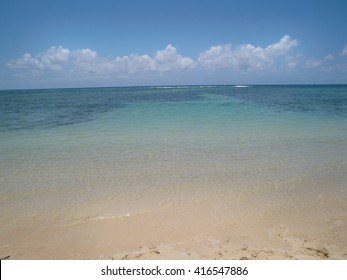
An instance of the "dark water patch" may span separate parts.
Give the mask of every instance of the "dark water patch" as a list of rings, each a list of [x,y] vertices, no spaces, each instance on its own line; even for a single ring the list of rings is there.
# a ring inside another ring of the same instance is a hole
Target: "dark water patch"
[[[175,104],[204,101],[219,101],[213,97],[222,96],[233,97],[228,101],[224,100],[222,106],[232,105],[230,110],[235,110],[235,106],[246,104],[258,108],[265,108],[274,112],[295,112],[320,114],[347,117],[347,86],[261,86],[239,87],[227,86],[205,87],[194,86],[184,87],[139,87],[105,88],[69,89],[37,90],[0,91],[0,131],[14,130],[18,129],[49,128],[64,125],[69,125],[94,120],[101,114],[113,110],[117,110],[135,104],[146,104],[171,103]]]
[[[4,91],[0,92],[0,130],[28,129],[35,128],[48,128],[63,125],[67,125],[94,120],[100,114],[112,110],[118,109],[136,103],[143,102],[147,103],[170,102],[181,102],[197,100],[203,98],[199,93],[191,89],[169,88],[171,89],[143,87],[130,87],[128,88],[101,88],[79,89],[43,90],[36,90]]]
[[[299,86],[254,86],[242,88],[226,87],[214,93],[233,97],[252,105],[257,106],[266,106],[267,108],[276,112],[294,112],[309,113],[340,116],[347,116],[347,85],[301,85]]]

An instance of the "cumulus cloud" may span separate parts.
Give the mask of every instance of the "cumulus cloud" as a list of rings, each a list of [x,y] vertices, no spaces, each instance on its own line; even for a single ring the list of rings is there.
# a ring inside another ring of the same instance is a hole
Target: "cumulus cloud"
[[[158,72],[163,73],[170,71],[187,69],[195,67],[195,61],[189,57],[185,57],[177,53],[177,49],[170,44],[164,49],[157,51],[153,57],[146,55],[134,55],[118,57],[102,62],[102,65],[107,65],[115,71],[120,72],[132,74],[144,71]]]
[[[153,59],[153,64],[155,65],[155,69],[159,70],[160,71],[168,71],[174,69],[182,69],[191,68],[195,66],[195,64],[194,60],[188,57],[184,57],[178,54],[176,48],[169,44],[164,50],[158,51],[157,51],[155,56]]]
[[[291,48],[297,46],[299,41],[291,39],[289,35],[284,35],[280,40],[280,41],[272,45],[270,45],[266,48],[265,49],[265,53],[266,53],[270,56],[274,56],[283,55],[287,54],[287,53]]]
[[[298,45],[298,42],[285,35],[279,41],[264,48],[250,44],[246,44],[238,46],[234,46],[230,44],[213,46],[199,54],[197,59],[181,55],[173,45],[169,44],[164,49],[156,51],[153,55],[145,54],[136,54],[121,56],[105,57],[100,55],[94,50],[87,48],[70,50],[61,46],[57,47],[53,46],[44,52],[34,55],[27,53],[16,59],[12,60],[7,63],[8,67],[15,69],[22,69],[37,73],[42,73],[51,72],[67,74],[84,77],[94,76],[122,77],[159,75],[163,75],[172,71],[181,71],[185,70],[196,69],[212,71],[225,68],[231,68],[243,71],[262,70],[274,66],[280,57],[284,57],[283,62],[287,59],[293,69],[295,65],[294,60],[288,60],[289,53],[292,48]]]
[[[31,69],[35,71],[43,71],[47,70],[60,71],[63,69],[63,65],[69,58],[71,52],[67,49],[60,46],[58,47],[53,47],[49,48],[46,52],[38,54],[34,58],[30,53],[26,53],[19,58],[8,62],[7,65],[12,68],[27,68]]]
[[[70,68],[72,64],[72,71],[79,71],[83,69],[83,72],[88,72],[92,73],[98,71],[98,66],[100,62],[100,58],[98,56],[97,52],[92,50],[88,48],[83,48],[85,49],[80,49],[71,51],[71,55],[69,63],[70,63]]]
[[[76,51],[73,52],[73,56],[77,58],[78,59],[82,60],[89,59],[95,59],[97,56],[98,55],[97,52],[92,50],[88,48],[84,48],[86,49],[80,49]]]
[[[297,41],[292,39],[287,35],[283,36],[279,42],[270,45],[265,48],[258,47],[248,44],[234,47],[230,44],[226,45],[220,45],[214,46],[199,54],[198,61],[199,65],[212,69],[217,69],[231,67],[241,70],[260,70],[271,66],[278,57],[286,55],[292,47],[299,45]]]
[[[200,54],[197,61],[198,61],[199,65],[203,66],[204,67],[213,69],[224,68],[228,67],[232,65],[235,65],[237,61],[236,61],[234,56],[233,54],[232,45],[228,44],[229,45],[220,46],[222,45],[213,46],[209,49],[201,53]]]
[[[174,70],[194,68],[196,64],[193,59],[178,54],[176,48],[169,44],[165,49],[157,51],[154,56],[144,55],[140,55],[118,56],[114,58],[110,58],[100,57],[97,52],[87,48],[69,51],[71,50],[61,47],[51,47],[46,51],[35,56],[28,53],[24,54],[20,58],[9,61],[7,64],[10,68],[24,68],[43,72],[48,70],[55,71],[60,71],[65,68],[75,72],[79,71],[102,74],[105,73],[112,73],[133,74],[142,71],[149,71],[162,73]]]

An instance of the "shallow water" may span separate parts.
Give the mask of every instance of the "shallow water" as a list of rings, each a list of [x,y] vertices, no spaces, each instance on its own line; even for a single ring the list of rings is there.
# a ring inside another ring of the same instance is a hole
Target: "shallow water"
[[[0,251],[25,259],[40,256],[47,258],[65,258],[64,254],[48,253],[53,236],[59,231],[61,240],[72,235],[70,227],[108,220],[115,223],[141,215],[144,228],[157,215],[174,232],[183,226],[181,219],[185,219],[186,237],[227,223],[246,224],[257,219],[263,220],[259,228],[283,222],[301,227],[307,222],[318,228],[330,219],[346,220],[347,206],[347,85],[331,86],[261,86],[239,87],[228,86],[144,87],[0,91],[0,208],[1,212]],[[75,238],[87,241],[68,256],[81,259],[88,240],[77,229]],[[36,243],[43,237],[48,239],[45,249],[37,249]],[[185,210],[200,209],[201,215],[185,215]],[[34,248],[31,255],[23,254],[25,245],[28,251]],[[163,235],[159,234],[155,242],[161,242]],[[173,241],[180,235],[173,234]],[[148,237],[154,232],[148,230]]]

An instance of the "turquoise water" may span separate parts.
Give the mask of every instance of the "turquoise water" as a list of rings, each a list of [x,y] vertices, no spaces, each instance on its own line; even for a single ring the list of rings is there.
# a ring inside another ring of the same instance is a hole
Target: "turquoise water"
[[[41,222],[63,225],[75,222],[86,217],[118,217],[169,205],[176,202],[208,196],[216,193],[233,197],[244,197],[261,192],[260,204],[277,204],[291,198],[298,206],[310,196],[332,197],[338,201],[335,208],[345,211],[347,192],[347,85],[323,85],[319,86],[252,86],[246,87],[224,86],[140,87],[0,91],[0,194],[1,228],[0,232],[1,246],[8,246],[12,241],[7,237],[21,228],[29,232],[34,216]],[[96,202],[111,198],[118,201],[110,207]],[[318,206],[326,203],[323,199]]]

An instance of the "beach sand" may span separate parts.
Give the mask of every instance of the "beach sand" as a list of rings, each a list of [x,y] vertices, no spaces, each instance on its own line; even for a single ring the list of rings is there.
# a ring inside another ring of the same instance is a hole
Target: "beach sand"
[[[191,193],[191,198],[147,210],[124,214],[120,216],[108,215],[86,216],[82,206],[74,209],[82,218],[64,218],[66,223],[58,218],[48,221],[45,227],[43,222],[44,216],[31,217],[31,230],[18,228],[13,237],[16,241],[0,249],[0,257],[12,259],[167,259],[282,259],[347,259],[347,213],[340,210],[346,203],[338,203],[337,198],[331,197],[328,205],[329,197],[325,197],[321,207],[317,208],[317,197],[310,201],[300,198],[301,204],[296,200],[295,208],[291,206],[291,200],[266,204],[264,198],[260,200],[257,193],[244,197],[235,198],[221,193],[197,194]],[[112,198],[96,203],[109,210],[117,202]],[[88,204],[84,209],[90,209],[94,205]],[[327,206],[331,211],[326,211]],[[338,211],[333,211],[334,206]]]

